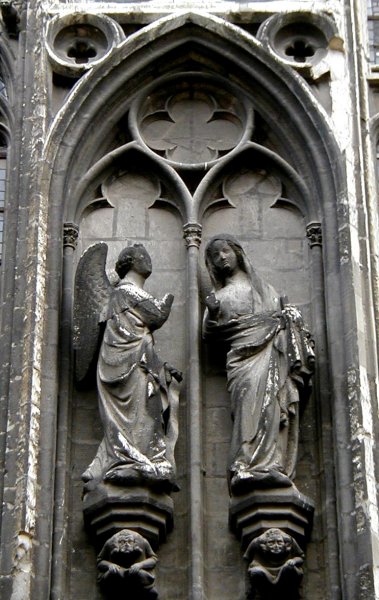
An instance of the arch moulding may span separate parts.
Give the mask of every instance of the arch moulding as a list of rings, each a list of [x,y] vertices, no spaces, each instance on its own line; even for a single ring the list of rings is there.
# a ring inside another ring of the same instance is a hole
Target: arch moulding
[[[49,235],[46,256],[47,271],[58,275],[49,281],[47,294],[53,306],[59,307],[62,282],[67,293],[62,315],[64,320],[61,351],[70,356],[69,340],[73,252],[62,268],[62,245],[63,224],[77,221],[84,209],[95,200],[103,178],[120,169],[120,160],[125,158],[130,169],[136,168],[139,161],[151,166],[173,197],[177,194],[181,199],[182,225],[197,224],[200,210],[208,201],[207,196],[217,185],[218,179],[242,159],[247,164],[256,161],[269,164],[282,183],[286,198],[291,200],[303,216],[306,224],[319,223],[322,228],[323,243],[311,257],[313,318],[319,353],[316,386],[321,405],[317,409],[321,434],[320,448],[323,464],[323,516],[329,536],[329,589],[344,589],[344,598],[355,600],[355,583],[349,584],[349,575],[359,568],[353,492],[345,491],[352,480],[351,461],[347,456],[348,450],[336,444],[333,457],[328,452],[334,440],[349,439],[350,424],[346,396],[347,374],[352,365],[358,366],[356,341],[344,344],[356,315],[350,292],[354,281],[350,261],[341,264],[338,233],[346,224],[336,207],[345,199],[345,184],[340,153],[325,115],[302,78],[280,62],[254,38],[237,27],[213,16],[195,13],[187,13],[162,19],[134,34],[114,49],[110,56],[82,77],[55,118],[45,146],[41,193],[48,211]],[[276,151],[247,142],[238,155],[222,157],[218,166],[212,167],[197,188],[191,210],[192,193],[186,177],[157,157],[151,149],[138,147],[128,139],[122,148],[115,147],[115,131],[137,97],[158,79],[191,72],[228,80],[230,86],[250,102],[270,131],[270,144]],[[67,543],[59,544],[68,508],[65,504],[68,482],[66,473],[56,470],[56,502],[53,583],[53,598],[59,598],[65,585],[64,561],[60,560],[68,548]],[[67,422],[70,391],[70,360],[66,358],[55,362],[55,382],[58,401],[55,407],[60,432],[57,443],[57,454],[63,461],[68,460],[67,433],[62,420]],[[191,557],[190,597],[199,600],[204,596],[203,565],[197,562],[202,543],[198,536],[200,514],[192,514],[192,541],[198,547]],[[196,290],[197,252],[187,265],[187,284]],[[201,439],[194,437],[190,443],[190,461],[196,462],[196,446],[201,446]],[[190,327],[198,329],[201,316],[198,308],[192,312]],[[188,400],[199,406],[200,388],[192,388]],[[46,330],[46,348],[57,333],[50,325]],[[333,297],[342,299],[342,310],[336,318]],[[336,540],[333,533],[336,526],[336,505],[341,516]],[[335,484],[334,471],[338,481],[346,482],[344,493]],[[191,423],[200,437],[200,420]],[[193,492],[201,495],[201,484],[198,480]],[[199,210],[191,212],[195,204]]]

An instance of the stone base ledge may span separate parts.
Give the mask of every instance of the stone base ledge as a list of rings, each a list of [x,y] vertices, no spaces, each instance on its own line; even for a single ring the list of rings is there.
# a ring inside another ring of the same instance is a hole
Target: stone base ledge
[[[98,485],[95,490],[85,493],[83,500],[83,512],[86,529],[96,538],[96,543],[100,546],[115,533],[124,529],[131,529],[146,538],[155,550],[165,540],[167,534],[173,529],[173,502],[171,497],[166,494],[159,494],[147,489],[139,487],[121,487],[107,483]]]
[[[269,490],[257,490],[245,495],[231,497],[229,511],[229,522],[230,528],[241,541],[242,548],[246,549],[252,539],[260,535],[265,531],[271,528],[278,528],[292,536],[300,545],[304,546],[306,541],[309,536],[312,525],[314,508],[313,502],[306,496],[300,493],[295,487],[290,488],[281,488]]]

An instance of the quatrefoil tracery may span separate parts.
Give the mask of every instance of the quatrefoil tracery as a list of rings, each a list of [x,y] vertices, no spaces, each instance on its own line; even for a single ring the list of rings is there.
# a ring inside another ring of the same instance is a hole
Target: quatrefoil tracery
[[[230,152],[251,136],[253,125],[253,109],[244,97],[240,96],[216,79],[197,73],[192,73],[169,78],[162,78],[159,86],[155,83],[144,97],[138,99],[131,111],[130,123],[133,134],[142,144],[172,164],[176,168],[203,169]]]
[[[153,150],[163,153],[166,158],[173,161],[187,164],[204,163],[217,159],[220,155],[234,148],[241,139],[243,131],[243,124],[237,115],[230,110],[224,110],[219,108],[214,96],[197,93],[193,96],[178,94],[169,98],[166,104],[165,110],[158,111],[145,117],[141,124],[141,133],[147,145]]]

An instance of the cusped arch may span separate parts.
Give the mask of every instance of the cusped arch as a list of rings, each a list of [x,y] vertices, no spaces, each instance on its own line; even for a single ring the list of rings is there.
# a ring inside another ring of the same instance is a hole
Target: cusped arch
[[[172,167],[157,159],[153,153],[148,153],[135,142],[131,142],[118,148],[107,154],[94,164],[84,176],[79,185],[74,206],[69,203],[66,209],[69,215],[74,215],[74,220],[78,223],[84,211],[93,200],[97,190],[105,180],[117,171],[124,170],[126,165],[129,171],[145,171],[156,175],[170,193],[170,197],[161,200],[178,211],[184,221],[188,220],[191,203],[191,196],[188,189]]]
[[[277,202],[296,208],[307,221],[320,221],[320,207],[314,205],[309,191],[303,180],[290,164],[273,151],[250,141],[239,150],[223,160],[208,173],[199,186],[194,196],[194,211],[202,216],[209,207],[209,200],[212,196],[212,191],[230,174],[244,168],[251,169],[264,169],[277,176],[284,187],[285,195]]]
[[[73,210],[78,187],[83,176],[101,157],[101,148],[112,130],[127,111],[134,97],[159,74],[180,72],[197,69],[229,77],[235,86],[247,94],[254,106],[269,123],[281,154],[291,156],[291,167],[300,174],[308,189],[315,207],[320,206],[322,198],[336,197],[342,180],[339,168],[339,152],[325,115],[320,110],[306,85],[297,74],[277,61],[250,35],[216,17],[202,14],[188,13],[173,17],[164,18],[135,34],[114,50],[112,56],[83,77],[73,90],[68,100],[55,119],[45,150],[45,192],[63,199],[60,204],[66,219],[72,218],[72,210],[67,210],[69,203]]]
[[[58,246],[61,242],[63,221],[74,221],[104,176],[108,176],[121,156],[146,161],[171,185],[171,191],[182,195],[184,204],[195,204],[174,170],[139,147],[132,146],[116,149],[104,146],[117,125],[129,110],[133,100],[159,75],[189,71],[213,73],[230,80],[248,99],[269,125],[275,142],[275,153],[252,144],[241,151],[245,158],[261,156],[293,191],[298,206],[307,218],[320,220],[323,224],[326,243],[325,262],[326,276],[334,290],[334,297],[342,297],[338,243],[337,201],[346,194],[340,153],[326,116],[299,75],[278,61],[254,38],[240,29],[216,17],[204,14],[187,13],[162,19],[131,36],[112,52],[111,56],[85,75],[75,87],[53,123],[45,148],[41,192],[50,208],[49,243]],[[236,153],[219,163],[204,179],[196,194],[199,211],[188,212],[188,206],[182,214],[183,220],[195,220],[208,191],[226,171],[239,161]],[[343,323],[336,316],[331,304],[327,309],[328,335],[334,340],[342,339]],[[47,253],[48,272],[62,272],[61,254],[57,251]],[[317,298],[323,303],[323,266],[320,258],[318,265]],[[60,296],[60,280],[58,276],[48,283],[50,295]],[[324,314],[319,319],[319,330],[325,330]],[[337,365],[344,361],[344,351],[340,351]],[[194,331],[198,325],[196,312],[193,318]],[[190,257],[198,258],[191,252]]]

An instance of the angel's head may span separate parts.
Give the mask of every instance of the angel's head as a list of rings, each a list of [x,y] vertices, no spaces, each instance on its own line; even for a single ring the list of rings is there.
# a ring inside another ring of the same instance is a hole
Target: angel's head
[[[152,267],[150,255],[142,244],[137,243],[132,246],[128,246],[121,251],[115,266],[115,269],[120,279],[123,279],[129,271],[134,271],[145,278],[149,277],[152,271]]]

